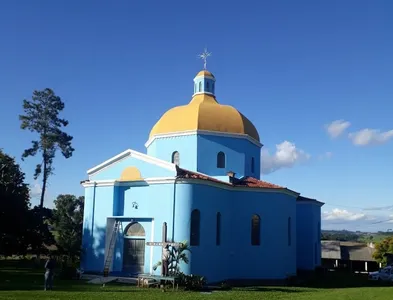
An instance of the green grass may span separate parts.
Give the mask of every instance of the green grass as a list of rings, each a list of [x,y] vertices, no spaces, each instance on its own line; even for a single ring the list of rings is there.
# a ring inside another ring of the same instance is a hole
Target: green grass
[[[33,269],[29,266],[17,265],[13,262],[0,265],[0,299],[47,299],[56,300],[65,299],[69,300],[110,299],[142,299],[146,300],[153,299],[250,299],[289,299],[293,300],[338,299],[352,299],[361,300],[366,299],[391,300],[393,289],[388,286],[380,286],[376,283],[369,282],[362,277],[358,277],[347,274],[337,275],[330,275],[323,280],[308,282],[312,287],[267,287],[235,288],[230,291],[219,291],[208,294],[198,292],[170,291],[163,292],[159,289],[153,288],[149,289],[117,284],[110,284],[103,288],[98,285],[92,285],[82,281],[68,281],[55,278],[54,291],[43,291],[43,270]],[[352,288],[342,288],[346,285]]]

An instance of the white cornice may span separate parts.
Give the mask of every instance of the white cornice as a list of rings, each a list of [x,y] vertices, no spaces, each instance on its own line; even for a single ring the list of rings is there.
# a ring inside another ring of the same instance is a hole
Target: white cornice
[[[257,188],[247,187],[233,186],[224,182],[221,183],[208,180],[194,179],[181,178],[169,177],[157,177],[155,178],[147,178],[143,180],[138,181],[120,182],[116,180],[102,180],[83,182],[82,185],[84,188],[96,186],[96,187],[117,186],[139,186],[145,183],[150,185],[155,184],[171,184],[175,183],[175,179],[177,184],[200,184],[214,187],[227,190],[231,190],[249,192],[276,193],[286,194],[293,197],[297,198],[300,194],[286,188]]]
[[[247,140],[259,147],[263,147],[263,144],[262,144],[253,138],[245,134],[229,133],[204,130],[185,130],[187,131],[173,132],[163,134],[159,134],[155,135],[148,140],[145,144],[145,147],[149,147],[152,142],[156,139],[161,138],[168,138],[182,136],[195,135],[199,134],[217,136],[235,138],[242,138]]]
[[[82,183],[83,188],[84,187],[90,187],[97,186],[95,187],[116,186],[131,186],[140,185],[145,183],[150,184],[160,184],[173,183],[175,179],[175,177],[154,177],[152,178],[147,178],[142,180],[134,181],[127,181],[109,180],[105,180],[87,181]]]
[[[90,176],[94,175],[103,170],[107,167],[115,163],[117,163],[129,157],[130,157],[161,167],[167,169],[171,171],[176,171],[176,166],[173,164],[168,162],[148,155],[135,151],[131,149],[128,149],[117,155],[92,168],[87,171],[87,174]]]

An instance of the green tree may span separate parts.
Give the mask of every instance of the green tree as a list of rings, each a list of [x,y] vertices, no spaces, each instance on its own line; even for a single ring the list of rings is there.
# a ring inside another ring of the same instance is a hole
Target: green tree
[[[375,251],[373,255],[374,259],[376,259],[376,261],[383,264],[384,265],[386,265],[387,261],[387,254],[393,255],[393,237],[387,237],[380,242],[375,244]]]
[[[34,91],[31,100],[23,100],[24,115],[19,116],[21,123],[21,128],[38,134],[40,138],[32,141],[32,146],[23,152],[22,159],[32,156],[36,156],[37,152],[42,154],[42,161],[36,167],[34,177],[36,180],[42,173],[42,189],[40,201],[40,208],[43,208],[44,198],[49,176],[52,175],[54,170],[53,163],[57,150],[60,150],[62,154],[65,158],[70,158],[74,150],[71,144],[73,137],[64,132],[62,128],[68,126],[68,121],[64,119],[59,118],[59,114],[64,108],[64,104],[59,96],[56,96],[52,89],[47,88],[41,91]]]
[[[84,198],[83,196],[79,197],[67,194],[65,195],[59,195],[55,201],[55,208],[53,211],[52,224],[53,228],[56,232],[55,237],[57,246],[60,252],[68,256],[73,261],[80,257],[81,251],[82,240],[83,220]]]
[[[30,204],[29,199],[29,189],[25,181],[25,175],[21,170],[19,166],[12,157],[6,154],[0,149],[0,225],[0,255],[7,255],[18,254],[23,252],[22,242],[23,238],[26,234],[26,229],[28,225],[27,218],[26,218]]]

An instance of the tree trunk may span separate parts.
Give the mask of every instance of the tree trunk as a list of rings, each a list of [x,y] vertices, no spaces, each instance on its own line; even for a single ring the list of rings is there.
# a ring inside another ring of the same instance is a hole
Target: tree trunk
[[[41,197],[40,202],[40,208],[41,216],[43,216],[42,212],[43,210],[44,198],[46,190],[47,178],[47,168],[46,155],[44,152],[43,174],[43,181]]]
[[[46,151],[44,151],[43,156],[44,160],[43,167],[43,182],[41,195],[39,209],[40,207],[39,212],[42,225],[44,224],[44,217],[43,210],[44,198],[46,190],[47,178],[47,164]],[[37,253],[37,257],[39,262],[40,262],[40,258],[41,250],[42,245],[39,245]],[[39,234],[42,236],[41,230],[39,230]]]

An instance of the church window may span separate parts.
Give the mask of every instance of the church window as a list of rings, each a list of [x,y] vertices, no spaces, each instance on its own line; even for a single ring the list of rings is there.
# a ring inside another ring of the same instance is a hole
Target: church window
[[[209,91],[209,82],[206,82],[206,91]]]
[[[202,82],[199,82],[199,92],[203,91],[202,90]]]
[[[179,167],[180,163],[180,156],[179,152],[176,151],[172,153],[172,160],[171,158],[172,163],[178,165]]]
[[[214,91],[215,85],[213,81],[212,86],[212,93],[214,93]]]
[[[217,155],[217,168],[225,168],[225,154],[223,152],[219,152]]]
[[[219,211],[216,216],[216,245],[220,245],[221,239],[221,214]]]
[[[127,236],[145,236],[145,231],[143,227],[140,223],[136,222],[129,225],[127,229],[126,227],[125,234]]]
[[[252,216],[251,225],[251,244],[254,245],[260,245],[260,217],[256,214]]]
[[[288,246],[291,246],[291,217],[289,217],[288,220],[287,228],[288,232],[287,235],[288,233]]]
[[[193,246],[198,246],[200,241],[200,211],[196,209],[194,209],[191,214],[191,219],[190,238],[190,245]]]
[[[251,172],[254,173],[255,171],[255,164],[254,157],[252,157],[251,160]]]

